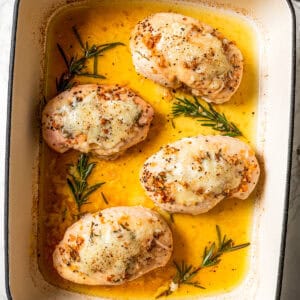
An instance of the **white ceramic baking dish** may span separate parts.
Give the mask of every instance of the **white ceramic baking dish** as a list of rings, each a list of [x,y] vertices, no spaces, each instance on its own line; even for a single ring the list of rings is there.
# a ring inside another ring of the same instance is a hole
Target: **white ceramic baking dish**
[[[295,36],[295,20],[291,2],[284,0],[225,0],[197,1],[190,1],[197,5],[206,5],[224,10],[228,13],[238,14],[253,26],[257,35],[258,43],[260,73],[258,130],[257,139],[257,151],[264,160],[261,196],[256,205],[253,224],[250,268],[243,282],[234,290],[226,294],[217,295],[214,299],[245,299],[270,300],[280,297],[287,214],[287,203],[289,186],[294,90]],[[76,0],[18,0],[15,6],[15,32],[12,44],[11,74],[9,99],[10,107],[7,130],[7,168],[6,219],[6,275],[7,297],[18,300],[67,299],[87,299],[94,298],[65,291],[50,285],[44,280],[38,269],[36,255],[37,233],[36,206],[37,208],[39,140],[38,110],[41,91],[44,60],[44,45],[46,37],[46,26],[50,17],[64,5],[78,5]]]

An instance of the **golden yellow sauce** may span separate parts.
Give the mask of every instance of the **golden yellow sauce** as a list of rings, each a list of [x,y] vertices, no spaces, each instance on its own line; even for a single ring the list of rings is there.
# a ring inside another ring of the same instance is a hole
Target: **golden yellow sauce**
[[[99,72],[108,78],[104,80],[81,77],[76,78],[77,83],[102,83],[126,85],[137,92],[155,108],[155,116],[147,140],[131,148],[123,155],[115,161],[103,161],[93,157],[97,165],[89,180],[90,184],[105,181],[105,185],[91,196],[88,204],[82,206],[81,213],[92,212],[113,206],[124,205],[142,205],[146,207],[154,208],[152,201],[146,196],[139,182],[139,173],[144,161],[163,145],[183,137],[201,134],[218,134],[209,128],[201,127],[197,121],[187,118],[174,119],[175,129],[170,120],[171,116],[172,99],[168,90],[136,74],[132,62],[129,47],[129,37],[132,29],[138,21],[155,12],[176,12],[194,17],[218,29],[229,39],[235,41],[242,52],[245,60],[243,80],[239,89],[230,102],[216,108],[221,111],[242,130],[246,141],[254,145],[258,90],[258,73],[255,35],[250,25],[242,18],[219,11],[201,7],[170,3],[158,3],[154,1],[100,1],[95,6],[66,8],[53,18],[48,29],[46,85],[45,92],[47,100],[56,95],[55,80],[66,69],[55,44],[60,43],[68,54],[80,53],[80,49],[70,27],[76,25],[83,39],[88,41],[90,45],[111,42],[122,42],[126,45],[108,51],[99,60]],[[238,243],[247,242],[250,238],[252,216],[254,204],[254,195],[245,201],[234,199],[223,201],[208,213],[197,216],[175,214],[173,224],[167,214],[163,214],[169,222],[174,238],[174,255],[166,267],[155,270],[133,281],[120,286],[110,287],[77,285],[64,280],[55,272],[52,262],[52,253],[56,244],[61,240],[67,227],[77,220],[78,211],[66,182],[67,164],[76,162],[78,155],[74,150],[63,154],[56,153],[44,145],[42,149],[39,233],[39,264],[41,272],[47,281],[57,286],[70,290],[92,295],[120,299],[154,298],[161,286],[167,286],[175,271],[172,262],[185,260],[188,264],[198,265],[201,261],[204,247],[217,239],[215,227],[218,223],[222,231]],[[195,279],[207,289],[200,289],[190,286],[183,286],[169,298],[181,296],[211,295],[230,291],[242,281],[248,269],[248,248],[236,252],[225,254],[218,266],[202,270]],[[102,191],[110,203],[106,205],[101,196]]]

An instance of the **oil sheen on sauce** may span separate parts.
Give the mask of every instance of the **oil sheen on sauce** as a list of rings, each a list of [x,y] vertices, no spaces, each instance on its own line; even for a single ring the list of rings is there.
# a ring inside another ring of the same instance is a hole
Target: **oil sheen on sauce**
[[[139,175],[143,162],[163,145],[181,138],[201,134],[216,134],[211,129],[203,127],[196,121],[188,118],[178,118],[171,122],[172,98],[168,90],[136,74],[132,62],[129,47],[130,32],[138,21],[155,12],[176,12],[196,18],[218,29],[229,39],[235,41],[243,54],[245,63],[243,80],[238,91],[228,103],[218,106],[217,109],[222,112],[241,129],[244,135],[243,139],[253,145],[255,141],[258,88],[257,51],[254,31],[243,18],[214,9],[183,4],[151,1],[117,1],[113,0],[97,2],[94,6],[69,7],[62,10],[52,19],[48,27],[46,85],[45,90],[46,100],[56,95],[55,80],[64,70],[65,66],[55,43],[60,44],[68,54],[78,54],[80,50],[72,32],[72,26],[76,26],[83,40],[87,40],[90,45],[111,42],[122,42],[126,45],[105,52],[103,57],[98,58],[99,72],[108,78],[104,80],[81,77],[75,78],[79,83],[119,84],[128,86],[137,92],[155,108],[155,116],[147,140],[131,148],[116,161],[103,161],[96,158],[91,158],[98,163],[89,180],[90,184],[98,182],[107,182],[89,198],[89,203],[82,206],[81,213],[97,211],[111,206],[126,205],[141,205],[156,209],[151,201],[145,194],[139,182]],[[200,264],[204,247],[217,239],[215,228],[217,223],[221,228],[222,232],[238,243],[250,242],[251,223],[254,207],[255,193],[247,200],[232,199],[223,201],[208,213],[197,216],[175,214],[173,223],[168,214],[162,213],[168,221],[173,232],[174,242],[174,255],[167,266],[151,272],[138,279],[120,286],[110,287],[77,285],[62,279],[55,271],[52,264],[52,254],[55,246],[62,238],[67,227],[77,220],[78,210],[66,183],[66,173],[67,165],[76,162],[78,155],[74,150],[63,154],[58,154],[43,145],[42,149],[39,218],[39,242],[38,257],[40,270],[47,281],[56,286],[69,290],[96,296],[117,299],[153,299],[162,286],[166,286],[175,273],[172,261],[183,261],[195,265]],[[175,293],[169,297],[212,295],[231,291],[244,279],[248,269],[249,248],[226,254],[218,266],[202,270],[196,278],[206,289],[200,289],[190,286],[183,286]],[[105,194],[109,204],[104,203],[101,192]]]

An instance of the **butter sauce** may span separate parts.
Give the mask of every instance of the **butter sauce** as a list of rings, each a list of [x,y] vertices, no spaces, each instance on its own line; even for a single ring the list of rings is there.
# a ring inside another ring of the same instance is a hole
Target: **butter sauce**
[[[49,25],[46,57],[47,61],[45,94],[48,100],[56,95],[55,78],[60,76],[65,67],[62,59],[56,47],[56,43],[61,44],[67,53],[75,54],[80,51],[71,29],[75,24],[83,39],[96,44],[111,42],[123,42],[126,46],[109,50],[99,60],[99,73],[106,76],[105,80],[81,77],[75,79],[81,83],[101,83],[126,85],[134,90],[155,108],[155,116],[148,137],[145,141],[130,149],[116,161],[104,161],[93,158],[97,165],[89,180],[91,184],[106,181],[100,190],[91,195],[87,204],[82,206],[81,213],[92,212],[116,205],[141,205],[154,209],[153,202],[146,196],[139,182],[139,173],[145,160],[164,145],[184,137],[202,134],[217,134],[209,128],[201,127],[197,121],[187,118],[178,118],[171,122],[172,97],[168,90],[136,74],[132,62],[129,47],[130,32],[136,23],[152,13],[159,12],[175,12],[194,17],[216,28],[229,39],[234,41],[241,50],[245,59],[244,74],[240,88],[229,102],[215,108],[225,113],[229,120],[235,122],[242,132],[245,140],[254,146],[256,131],[255,126],[257,109],[258,89],[258,71],[257,48],[254,30],[244,18],[218,10],[194,5],[174,2],[138,1],[119,1],[111,0],[98,2],[87,6],[69,7],[62,10],[54,17]],[[238,243],[250,242],[251,224],[255,198],[255,193],[247,200],[230,199],[222,202],[209,212],[198,216],[174,214],[174,223],[170,222],[174,238],[174,255],[167,266],[151,272],[138,279],[120,286],[111,287],[78,285],[64,280],[54,271],[52,260],[52,254],[56,244],[61,240],[67,227],[77,220],[77,207],[66,183],[67,165],[76,161],[79,153],[72,151],[59,155],[43,144],[42,151],[40,205],[39,210],[39,267],[46,280],[52,284],[73,291],[96,296],[117,299],[153,299],[161,286],[166,285],[175,273],[172,263],[173,259],[195,265],[200,263],[204,247],[217,239],[214,225],[219,224],[223,233],[228,235]],[[225,254],[219,266],[202,270],[196,278],[206,289],[199,289],[189,286],[183,286],[169,297],[212,295],[230,291],[240,283],[247,273],[249,248],[237,252]],[[110,204],[106,204],[101,196],[102,191]],[[168,219],[168,214],[162,214]]]

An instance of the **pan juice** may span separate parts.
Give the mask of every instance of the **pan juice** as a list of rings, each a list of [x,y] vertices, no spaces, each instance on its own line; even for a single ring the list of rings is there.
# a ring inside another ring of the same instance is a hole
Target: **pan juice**
[[[244,18],[221,10],[179,2],[133,1],[93,1],[87,6],[70,6],[63,9],[53,17],[48,27],[46,59],[46,80],[45,87],[46,99],[50,99],[56,95],[55,81],[65,70],[64,62],[57,48],[58,42],[69,56],[80,52],[80,47],[71,30],[75,25],[84,42],[88,41],[90,45],[114,42],[122,42],[126,46],[119,46],[106,52],[98,61],[98,71],[107,79],[97,79],[86,77],[77,77],[76,81],[81,83],[120,84],[131,88],[152,105],[156,113],[147,140],[129,149],[115,161],[106,161],[91,157],[97,164],[89,179],[89,183],[106,182],[103,186],[91,195],[87,204],[82,206],[80,213],[95,212],[112,206],[129,205],[140,205],[157,210],[166,218],[173,232],[174,244],[174,253],[168,265],[153,271],[131,282],[118,286],[87,286],[74,284],[61,278],[53,268],[52,255],[54,248],[63,237],[65,230],[77,220],[78,210],[66,182],[68,164],[76,163],[79,153],[74,151],[69,151],[63,154],[56,153],[43,144],[42,152],[40,185],[38,255],[39,267],[44,277],[49,283],[67,290],[105,298],[118,299],[152,299],[166,287],[176,272],[173,264],[173,260],[198,266],[201,262],[204,248],[217,240],[215,225],[219,225],[223,233],[238,243],[251,242],[252,221],[255,201],[257,197],[255,191],[247,200],[231,199],[223,201],[207,213],[196,216],[175,213],[171,222],[170,215],[157,209],[144,192],[139,181],[139,173],[145,160],[166,144],[188,136],[218,134],[210,128],[201,126],[199,122],[190,118],[182,117],[172,120],[172,95],[170,91],[138,75],[133,67],[129,46],[130,33],[137,22],[155,12],[175,12],[196,18],[218,29],[228,39],[234,41],[241,50],[244,57],[244,75],[239,89],[228,103],[214,106],[217,110],[225,113],[228,119],[236,124],[243,133],[243,140],[249,143],[255,148],[257,104],[258,100],[258,65],[257,42],[253,28]],[[245,277],[249,268],[250,247],[245,249],[223,255],[220,262],[217,266],[201,270],[195,278],[205,289],[184,285],[167,298],[215,295],[231,291],[240,284]],[[108,204],[102,199],[101,192],[106,196]],[[93,67],[91,62],[89,70]]]

